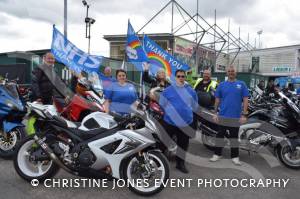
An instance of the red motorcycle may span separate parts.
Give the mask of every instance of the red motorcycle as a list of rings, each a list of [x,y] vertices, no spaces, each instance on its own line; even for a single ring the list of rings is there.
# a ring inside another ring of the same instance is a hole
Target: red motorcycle
[[[82,121],[83,118],[89,114],[97,111],[104,112],[104,101],[103,92],[101,91],[98,92],[90,86],[83,81],[79,81],[76,88],[76,93],[68,103],[66,104],[62,100],[54,98],[53,102],[57,110],[61,115],[62,116],[71,121],[78,122]]]
[[[160,120],[162,119],[164,112],[162,110],[160,106],[156,101],[152,100],[149,103],[149,112],[152,117],[159,121]]]
[[[156,120],[160,121],[162,118],[164,114],[164,113],[158,102],[159,100],[160,95],[163,90],[161,87],[151,88],[149,95],[152,97],[150,97],[148,107],[150,115],[156,119]]]

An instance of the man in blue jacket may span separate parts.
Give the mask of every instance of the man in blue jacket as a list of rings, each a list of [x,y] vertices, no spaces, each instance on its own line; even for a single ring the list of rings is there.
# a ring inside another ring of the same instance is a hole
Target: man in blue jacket
[[[231,151],[231,156],[232,160],[235,165],[241,165],[239,158],[239,147],[238,136],[240,124],[245,123],[247,119],[248,111],[248,95],[249,95],[247,87],[245,83],[236,79],[236,72],[234,66],[229,66],[227,72],[228,80],[220,83],[216,91],[215,96],[216,97],[215,104],[215,110],[216,114],[213,119],[220,125],[219,130],[216,137],[216,142],[215,153],[210,160],[212,162],[218,161],[221,157],[222,151],[224,144],[224,138],[227,133],[230,139]],[[243,109],[241,108],[243,104]]]
[[[196,93],[191,86],[185,83],[186,74],[184,70],[177,70],[175,74],[176,78],[176,83],[174,83],[165,89],[162,93],[160,97],[159,104],[164,110],[163,126],[169,135],[175,134],[177,138],[176,166],[177,169],[184,173],[189,173],[185,165],[185,155],[188,148],[189,143],[189,139],[193,133],[194,130],[191,126],[193,122],[193,112],[196,112],[198,108],[198,99]]]

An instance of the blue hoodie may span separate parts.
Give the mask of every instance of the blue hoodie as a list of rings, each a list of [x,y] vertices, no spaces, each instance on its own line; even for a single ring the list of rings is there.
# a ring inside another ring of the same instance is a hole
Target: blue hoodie
[[[193,112],[196,112],[198,107],[198,98],[196,93],[192,88],[192,87],[187,84],[183,86],[179,86],[176,84],[172,84],[172,85],[166,88],[162,93],[160,97],[159,103],[162,108],[164,111],[164,121],[169,124],[175,126],[180,127],[184,127],[190,125],[193,121]]]

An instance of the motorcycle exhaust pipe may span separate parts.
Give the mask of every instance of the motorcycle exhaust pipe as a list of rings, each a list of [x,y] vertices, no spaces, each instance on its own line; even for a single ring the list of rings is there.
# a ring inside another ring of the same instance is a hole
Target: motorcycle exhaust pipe
[[[41,139],[36,135],[33,137],[34,139],[49,156],[57,165],[66,171],[72,174],[77,175],[78,175],[78,173],[71,170],[64,165],[57,157],[49,146]]]

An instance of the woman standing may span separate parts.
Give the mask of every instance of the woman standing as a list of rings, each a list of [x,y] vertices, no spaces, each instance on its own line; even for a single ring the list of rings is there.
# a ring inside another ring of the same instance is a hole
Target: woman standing
[[[116,71],[116,77],[117,81],[112,83],[110,87],[107,90],[105,98],[105,108],[106,112],[115,112],[120,114],[123,115],[129,114],[131,112],[130,108],[132,104],[136,102],[138,98],[136,90],[133,84],[128,83],[127,80],[127,76],[126,71],[120,69]]]
[[[170,84],[167,79],[165,72],[163,69],[159,69],[156,73],[156,77],[154,78],[150,77],[149,72],[149,64],[147,63],[142,67],[144,68],[143,77],[143,81],[149,83],[150,87],[149,96],[146,97],[145,101],[149,103],[150,99],[155,101],[159,101],[158,97],[155,94],[155,90],[156,92],[158,89],[162,91],[167,87],[171,85]]]

